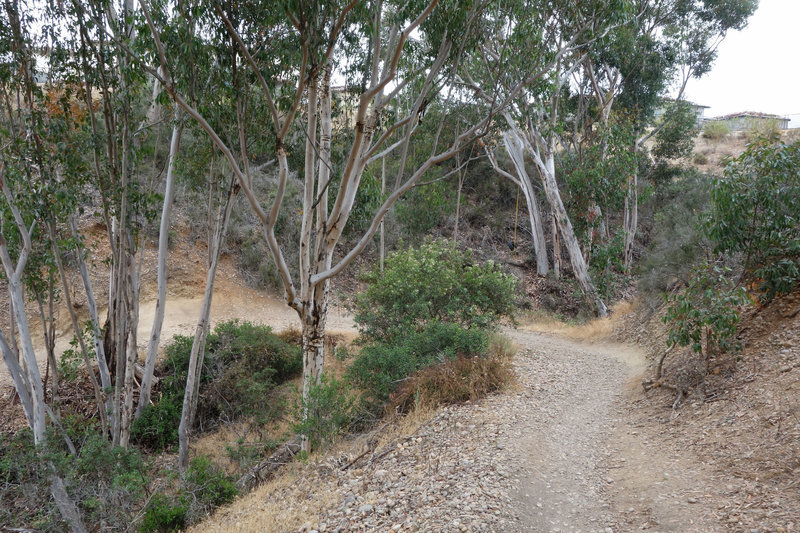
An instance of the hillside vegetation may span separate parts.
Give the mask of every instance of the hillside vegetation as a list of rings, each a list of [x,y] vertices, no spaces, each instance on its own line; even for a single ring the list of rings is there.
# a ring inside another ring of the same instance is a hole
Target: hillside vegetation
[[[336,467],[343,472],[369,457],[370,469],[400,440],[403,427],[421,428],[439,409],[513,395],[517,371],[525,388],[563,368],[559,388],[577,375],[578,364],[560,344],[541,366],[514,358],[515,347],[499,333],[525,323],[610,324],[615,304],[639,305],[622,329],[652,346],[652,366],[642,384],[656,404],[668,394],[671,413],[691,405],[697,421],[720,396],[760,405],[734,419],[778,424],[773,445],[736,425],[742,448],[766,453],[744,476],[771,476],[759,494],[792,489],[789,473],[797,466],[795,403],[763,415],[760,392],[794,386],[794,338],[770,328],[792,324],[800,272],[800,140],[765,124],[737,136],[711,123],[701,128],[682,93],[688,81],[710,70],[720,37],[745,25],[757,2],[740,0],[631,2],[516,1],[512,2],[268,2],[262,5],[91,1],[61,3],[9,0],[0,11],[0,347],[1,357],[0,523],[13,529],[181,531],[273,477],[294,460],[310,465],[344,442],[365,441],[363,452]],[[591,370],[605,380],[597,416],[609,416],[626,367],[601,361]],[[586,435],[579,435],[579,449],[592,456]],[[681,89],[677,99],[665,98],[676,82]]]

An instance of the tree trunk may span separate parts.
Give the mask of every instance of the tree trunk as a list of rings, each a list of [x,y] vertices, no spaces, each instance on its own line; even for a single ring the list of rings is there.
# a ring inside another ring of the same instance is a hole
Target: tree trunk
[[[180,144],[183,126],[181,109],[176,105],[175,119],[176,123],[173,126],[170,147],[163,205],[159,233],[157,268],[157,278],[158,294],[156,302],[155,314],[150,335],[145,365],[135,417],[139,417],[144,409],[150,402],[153,377],[165,312],[167,283],[167,264],[169,231],[171,223],[171,214],[174,197],[175,165]]]
[[[384,220],[382,219],[380,223],[380,237],[379,260],[379,267],[381,274],[384,270],[385,254],[385,247]],[[386,183],[386,157],[384,156],[381,160],[381,198],[385,197]],[[460,194],[461,190],[459,186],[459,191],[456,210],[456,218],[454,234],[454,240],[456,239],[455,235],[457,235],[458,229],[458,208],[460,201]]]
[[[456,244],[458,240],[459,225],[460,215],[460,209],[463,185],[464,180],[466,171],[467,170],[463,169],[458,173],[457,192],[454,227],[453,232],[453,244]]]
[[[531,180],[524,165],[524,146],[521,140],[511,132],[505,132],[504,137],[504,144],[515,168],[527,203],[537,265],[537,273],[541,276],[547,275],[549,267],[543,226],[537,201]]]
[[[553,270],[555,279],[560,279],[562,257],[561,259],[561,245],[559,237],[557,218],[554,213],[551,213],[552,236],[553,250]]]
[[[638,174],[635,170],[628,179],[628,187],[624,205],[624,233],[625,237],[624,244],[624,267],[626,271],[631,269],[633,258],[633,249],[638,223]]]
[[[78,244],[76,254],[80,273],[86,295],[90,321],[92,329],[96,358],[105,404],[105,415],[107,419],[113,410],[110,397],[112,383],[104,349],[104,342],[103,333],[99,325],[99,316],[96,302],[84,255],[84,250],[82,246],[75,216],[71,215],[69,221],[72,236]],[[110,417],[109,429],[114,433],[116,428],[115,423],[115,416]]]
[[[68,310],[74,334],[78,341],[83,358],[85,367],[92,383],[101,424],[102,434],[107,435],[108,431],[108,424],[103,393],[96,378],[84,337],[83,332],[73,305],[71,294],[71,288],[65,271],[56,239],[56,234],[53,225],[49,224],[52,251],[56,265],[63,288],[63,292],[66,306]],[[78,252],[80,256],[80,250]]]
[[[567,249],[574,275],[580,286],[585,297],[598,316],[603,317],[607,316],[608,311],[592,282],[577,239],[570,220],[562,201],[555,176],[555,144],[552,138],[546,148],[544,161],[537,151],[531,151],[539,167],[542,180],[548,202],[557,221],[560,234]]]
[[[324,340],[327,315],[328,293],[328,282],[326,281],[314,288],[322,294],[316,294],[303,319],[302,329],[303,381],[302,397],[303,401],[303,422],[307,421],[310,415],[309,408],[310,391],[312,387],[320,383],[324,365]],[[310,442],[307,435],[302,435],[301,449],[310,452]]]
[[[197,404],[197,399],[205,349],[205,342],[210,323],[210,315],[214,286],[221,248],[234,202],[238,191],[238,185],[233,181],[231,185],[221,219],[217,221],[216,229],[212,242],[212,247],[209,251],[210,265],[207,274],[206,287],[190,355],[186,386],[184,390],[184,395],[181,418],[178,430],[179,442],[179,465],[181,469],[188,467],[188,434],[193,423]]]
[[[51,473],[50,478],[50,483],[51,493],[62,517],[69,527],[72,533],[86,533],[87,529],[82,520],[80,512],[75,504],[69,496],[64,485],[63,481],[55,472],[54,466],[50,464]]]
[[[32,422],[31,427],[33,431],[35,445],[44,442],[45,436],[45,413],[43,385],[32,342],[29,325],[25,311],[23,290],[21,282],[12,272],[10,276],[6,270],[9,297],[13,300],[15,319],[19,336],[19,343],[21,350],[25,381],[29,389],[28,393],[31,401]]]

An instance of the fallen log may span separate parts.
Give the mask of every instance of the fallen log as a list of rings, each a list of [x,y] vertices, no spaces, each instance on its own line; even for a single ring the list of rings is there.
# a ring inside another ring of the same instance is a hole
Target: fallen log
[[[285,443],[281,444],[276,451],[271,454],[268,458],[261,462],[239,478],[236,484],[240,491],[247,492],[252,490],[263,483],[272,479],[279,470],[284,466],[294,461],[295,457],[301,448],[301,436],[296,436]]]

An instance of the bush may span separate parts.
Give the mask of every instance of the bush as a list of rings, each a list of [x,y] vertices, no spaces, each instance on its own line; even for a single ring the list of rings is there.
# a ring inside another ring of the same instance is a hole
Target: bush
[[[234,320],[218,324],[207,338],[203,372],[199,378],[201,385],[195,424],[213,428],[221,415],[230,420],[245,416],[255,416],[260,423],[278,417],[283,413],[284,404],[277,400],[266,402],[276,386],[300,374],[302,367],[301,347],[286,342],[274,334],[269,326]],[[183,397],[193,337],[175,336],[172,343],[166,347],[166,358],[162,366],[163,375],[160,400],[145,409],[132,426],[132,441],[153,450],[163,450],[178,443],[177,430],[182,410]]]
[[[763,141],[770,142],[774,142],[780,139],[780,129],[777,119],[760,118],[762,119],[753,118],[748,121],[748,127],[746,133],[747,139],[752,142],[758,142]]]
[[[231,502],[238,493],[235,485],[227,476],[206,457],[202,456],[192,459],[176,493],[171,496],[162,493],[154,494],[145,510],[144,516],[139,528],[143,532],[169,532],[181,530],[190,524],[200,521],[218,507]]]
[[[323,444],[329,444],[349,426],[354,417],[355,397],[346,382],[337,379],[323,374],[319,384],[314,384],[310,387],[308,399],[297,406],[295,417],[297,421],[294,425],[295,432],[306,436],[310,441],[313,449]]]
[[[412,248],[389,255],[386,259],[383,274],[377,267],[362,277],[369,286],[354,301],[355,320],[365,339],[386,342],[399,339],[413,331],[419,331],[432,321],[456,323],[465,328],[493,328],[503,316],[512,316],[516,283],[513,277],[505,273],[494,263],[477,264],[469,252],[459,250],[446,241],[428,240],[418,248]]]
[[[380,405],[389,400],[390,394],[396,390],[404,380],[422,368],[452,360],[459,357],[469,359],[478,357],[485,354],[489,343],[489,337],[486,331],[478,329],[467,330],[456,324],[433,322],[419,332],[412,332],[399,343],[375,343],[364,347],[348,370],[348,379],[364,391],[365,398],[373,407]]]
[[[707,357],[717,353],[740,349],[739,344],[735,340],[735,335],[740,316],[739,307],[749,301],[746,291],[740,287],[736,287],[726,276],[730,271],[718,265],[706,263],[695,269],[692,279],[685,291],[667,298],[668,308],[663,320],[670,325],[668,345],[690,346],[695,353],[704,353]]]
[[[403,381],[390,398],[389,408],[396,412],[408,412],[411,408],[430,407],[461,402],[469,400],[474,401],[502,388],[512,379],[511,358],[513,351],[508,343],[495,339],[484,356],[472,357],[461,355],[438,364],[424,368]]]
[[[672,180],[659,187],[653,202],[656,206],[647,250],[640,264],[638,285],[645,295],[658,295],[658,299],[662,301],[662,295],[676,280],[681,280],[688,284],[692,267],[702,259],[710,244],[705,236],[703,225],[708,215],[712,182],[710,177],[693,170],[685,170],[680,175],[680,179]]]
[[[702,134],[705,138],[716,141],[720,140],[730,133],[730,129],[727,123],[719,121],[708,121],[703,127]]]
[[[715,180],[712,198],[712,214],[708,223],[709,234],[719,253],[742,255],[746,271],[766,300],[789,291],[800,282],[800,223],[797,218],[800,211],[800,142],[790,144],[765,142],[752,143],[742,154],[727,165],[723,177]]]
[[[141,524],[139,530],[144,533],[168,533],[174,531],[178,531],[186,527],[186,520],[187,508],[185,504],[181,502],[174,502],[168,497],[163,494],[159,493],[153,496],[147,507]]]
[[[13,435],[0,434],[0,523],[10,528],[15,527],[48,531],[63,531],[67,529],[53,501],[50,492],[51,465],[55,467],[57,474],[63,479],[67,492],[76,503],[86,523],[96,525],[98,530],[124,531],[141,507],[146,488],[149,482],[149,466],[137,450],[112,446],[95,428],[64,417],[63,424],[77,447],[77,455],[73,456],[64,445],[61,433],[52,429],[48,431],[46,443],[37,449],[34,445],[32,433],[26,428]]]
[[[695,153],[693,157],[693,163],[697,165],[706,165],[709,163],[709,159],[707,155],[703,153]]]
[[[425,234],[439,223],[445,215],[452,212],[455,204],[452,186],[443,181],[438,181],[426,186],[416,187],[403,196],[397,203],[395,208],[398,221],[405,227],[407,233],[414,237],[418,237]]]
[[[183,400],[183,394],[162,394],[161,398],[152,405],[146,407],[138,419],[133,422],[131,429],[131,441],[149,450],[159,451],[169,449],[178,444],[178,437],[177,430],[182,412]]]
[[[205,516],[218,507],[231,502],[238,493],[236,486],[227,476],[206,457],[200,456],[192,459],[184,477],[181,490],[185,498],[190,502],[189,509],[189,519],[193,522]]]
[[[597,244],[592,247],[592,260],[590,265],[591,275],[598,292],[603,299],[612,299],[616,298],[627,279],[622,261],[624,242],[624,235],[621,230],[606,242]]]

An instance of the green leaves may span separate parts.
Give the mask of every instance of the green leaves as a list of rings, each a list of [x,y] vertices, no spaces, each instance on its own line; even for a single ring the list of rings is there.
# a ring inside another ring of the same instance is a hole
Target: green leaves
[[[388,341],[404,336],[411,331],[418,331],[431,321],[458,323],[464,327],[491,328],[503,317],[511,315],[514,308],[515,280],[493,263],[478,264],[469,253],[455,248],[449,242],[429,240],[418,248],[395,253],[387,257],[383,274],[377,268],[363,277],[369,287],[355,300],[355,319],[363,335],[372,340]]]
[[[708,231],[719,253],[743,255],[745,269],[759,291],[769,300],[777,294],[789,292],[800,280],[800,148],[800,141],[790,145],[763,141],[751,144],[742,154],[727,165],[724,177],[715,180],[712,196],[713,212],[707,224]]]
[[[730,269],[724,268],[714,263],[704,263],[694,269],[689,285],[685,291],[667,297],[668,307],[666,315],[662,318],[663,322],[670,325],[668,345],[690,346],[695,353],[702,353],[705,348],[706,355],[740,349],[739,343],[735,339],[736,329],[740,318],[739,307],[751,301],[744,287],[738,287],[729,279]]]

